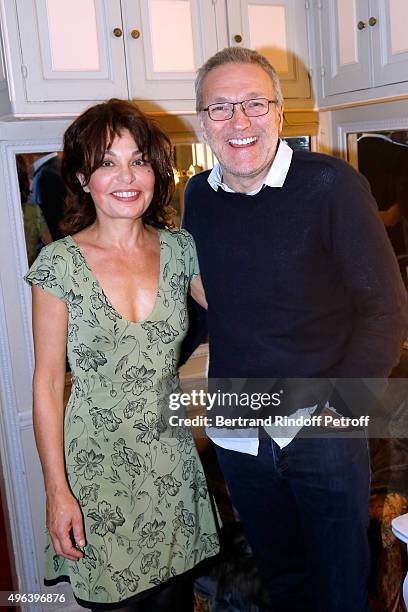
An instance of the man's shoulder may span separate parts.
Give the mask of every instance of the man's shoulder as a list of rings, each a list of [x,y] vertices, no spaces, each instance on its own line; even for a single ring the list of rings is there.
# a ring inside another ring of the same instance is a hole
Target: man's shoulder
[[[191,177],[188,182],[184,194],[184,203],[183,226],[188,230],[192,230],[196,226],[200,224],[199,220],[208,208],[209,203],[212,202],[211,195],[216,195],[216,193],[210,186],[207,180],[210,173],[210,171],[204,171]]]
[[[295,175],[302,171],[310,177],[314,176],[323,184],[331,184],[336,181],[349,180],[354,180],[361,181],[363,177],[347,162],[336,157],[322,153],[302,151],[294,151],[291,167]]]
[[[336,157],[322,153],[303,151],[294,151],[293,154],[292,163],[309,165],[319,167],[325,167],[329,169],[333,169],[335,171],[343,171],[351,168],[350,164]]]
[[[193,201],[195,209],[205,199],[208,203],[208,199],[211,195],[216,193],[210,186],[208,182],[208,177],[210,173],[210,169],[199,173],[191,177],[187,183],[184,195],[185,203],[189,208]]]
[[[206,184],[208,180],[208,178],[211,172],[211,170],[206,170],[194,175],[190,178],[187,184],[188,188],[194,188]]]

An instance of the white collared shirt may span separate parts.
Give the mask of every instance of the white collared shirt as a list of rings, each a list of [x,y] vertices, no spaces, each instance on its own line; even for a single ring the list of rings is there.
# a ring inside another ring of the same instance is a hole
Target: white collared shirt
[[[231,430],[226,430],[226,438],[222,437],[222,429],[206,427],[207,435],[212,439],[214,443],[223,448],[257,456],[259,447],[259,441],[256,429],[235,430],[233,436]],[[282,187],[284,183],[291,164],[293,152],[284,140],[280,140],[276,155],[268,172],[260,186],[245,195],[255,195],[261,191],[265,186],[274,187]],[[288,445],[300,431],[301,427],[290,427],[276,426],[273,428],[265,428],[273,440],[282,448]],[[207,181],[216,192],[220,186],[224,191],[234,193],[222,180],[222,170],[220,164],[216,163],[209,175]],[[312,415],[317,406],[304,408],[300,408],[293,414],[289,416],[292,418],[302,417],[304,419]],[[249,433],[250,437],[244,437]]]
[[[255,195],[260,192],[264,186],[275,187],[282,187],[284,183],[291,164],[293,152],[284,140],[280,140],[276,155],[268,172],[263,182],[254,190],[247,193],[247,195]],[[222,170],[220,164],[217,162],[211,171],[207,180],[211,187],[216,191],[217,191],[220,186],[225,192],[235,192],[227,186],[222,180]]]

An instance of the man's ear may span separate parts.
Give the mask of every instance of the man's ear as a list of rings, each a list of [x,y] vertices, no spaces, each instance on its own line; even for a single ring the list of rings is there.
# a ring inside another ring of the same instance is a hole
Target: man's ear
[[[281,133],[283,128],[284,116],[284,107],[282,106],[279,110],[279,136]]]
[[[79,173],[76,174],[76,175],[83,188],[84,192],[89,193],[90,193],[90,189],[89,188],[85,183],[86,182],[83,174]]]
[[[198,114],[198,120],[200,129],[202,133],[204,142],[207,143],[208,141],[206,133],[206,130],[204,122],[204,117],[203,112],[200,111]]]

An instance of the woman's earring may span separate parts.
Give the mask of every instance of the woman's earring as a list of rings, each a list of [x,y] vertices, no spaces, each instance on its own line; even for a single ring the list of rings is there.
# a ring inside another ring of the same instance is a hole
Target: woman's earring
[[[84,184],[83,189],[85,193],[90,193],[90,190],[88,186],[86,184],[85,186]]]

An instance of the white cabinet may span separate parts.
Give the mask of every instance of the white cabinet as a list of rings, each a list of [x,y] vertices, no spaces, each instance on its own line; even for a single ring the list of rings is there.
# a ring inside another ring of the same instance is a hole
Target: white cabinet
[[[122,29],[120,0],[1,0],[1,22],[4,50],[12,112],[18,115],[59,115],[76,113],[92,103],[113,96],[128,97],[127,81],[123,50],[123,38],[114,34],[114,28]]]
[[[408,80],[408,38],[406,34],[406,25],[408,21],[408,0],[322,0],[318,2],[319,28],[322,48],[321,61],[321,72],[324,97],[328,96],[401,82]]]
[[[371,16],[375,18],[377,22],[371,29],[372,47],[376,58],[373,65],[373,79],[375,85],[384,85],[408,80],[408,38],[407,34],[408,20],[408,0],[372,0]]]
[[[310,100],[306,19],[306,4],[301,0],[0,0],[2,29],[12,112],[18,115],[74,114],[94,102],[112,97],[132,98],[141,101],[141,106],[148,111],[194,112],[194,82],[196,71],[212,54],[226,46],[240,44],[259,50],[269,58],[281,76],[284,94],[287,99]]]
[[[8,71],[9,87],[13,113],[24,115],[76,113],[93,102],[111,97],[133,98],[155,102],[144,106],[149,110],[193,110],[195,72],[205,59],[217,51],[217,41],[214,4],[209,0],[1,0],[2,28]]]
[[[371,82],[369,44],[370,33],[368,23],[368,0],[324,0],[320,5],[320,29],[322,42],[323,56],[322,74],[324,86],[324,94],[328,95],[370,87]]]
[[[43,101],[100,100],[110,96],[127,97],[127,84],[125,66],[123,59],[123,40],[118,34],[122,31],[121,9],[119,0],[17,0],[16,4],[22,61],[22,73],[27,101],[31,103]]]
[[[282,80],[283,91],[286,98],[310,98],[310,86],[307,67],[308,54],[305,12],[305,4],[296,0],[225,0],[156,0],[139,0],[139,2],[124,1],[124,22],[131,24],[139,24],[137,42],[126,39],[130,89],[132,97],[153,100],[159,100],[170,97],[182,99],[194,98],[193,85],[196,71],[205,60],[218,50],[226,46],[241,45],[255,49],[266,55],[277,70]]]
[[[285,99],[296,98],[310,99],[311,92],[309,76],[309,68],[306,19],[306,11],[308,7],[308,3],[301,0],[227,0],[227,10],[229,45],[241,45],[255,49],[267,57],[279,74]]]
[[[217,39],[214,3],[207,0],[126,0],[122,2],[124,30],[125,54],[128,69],[129,89],[129,97],[160,102],[162,100],[194,100],[194,82],[196,71],[205,60],[217,51]]]

